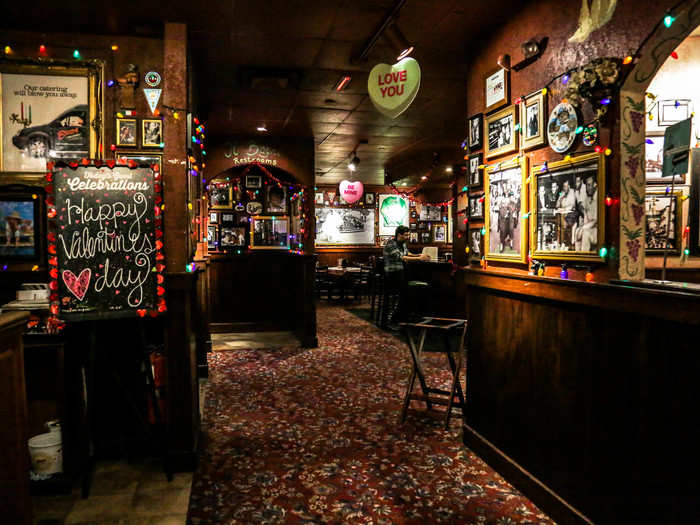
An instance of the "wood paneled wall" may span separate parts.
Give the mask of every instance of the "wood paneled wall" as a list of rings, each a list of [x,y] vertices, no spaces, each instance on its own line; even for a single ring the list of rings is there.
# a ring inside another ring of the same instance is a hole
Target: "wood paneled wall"
[[[587,284],[548,279],[525,279],[506,276],[484,278],[484,271],[464,271],[460,279],[470,320],[469,353],[467,368],[468,417],[465,427],[465,441],[506,476],[513,471],[496,447],[597,523],[674,523],[700,516],[697,494],[700,482],[687,461],[696,457],[700,433],[695,418],[700,368],[700,295],[670,293],[619,286]],[[558,521],[577,521],[542,491],[533,490],[516,475],[513,481]]]

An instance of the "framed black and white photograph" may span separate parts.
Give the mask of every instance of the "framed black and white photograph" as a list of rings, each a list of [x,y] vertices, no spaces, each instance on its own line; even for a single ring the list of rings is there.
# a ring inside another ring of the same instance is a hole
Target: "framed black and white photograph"
[[[261,180],[261,176],[257,175],[246,175],[245,180],[245,184],[246,188],[256,189],[260,188],[262,183]]]
[[[417,223],[415,222],[411,222],[409,225],[409,229],[412,230],[416,230],[417,228]]]
[[[159,119],[142,119],[142,147],[159,147],[164,143],[163,134],[163,121]]]
[[[600,261],[599,251],[604,242],[605,209],[604,204],[605,172],[603,153],[592,153],[576,157],[571,160],[550,163],[544,171],[542,165],[532,167],[531,176],[530,250],[533,258]]]
[[[441,217],[442,215],[440,206],[422,205],[420,211],[419,220],[424,221],[441,221]]]
[[[480,113],[473,116],[468,119],[468,132],[467,143],[470,151],[474,151],[482,148],[483,144],[482,132],[483,126],[483,114]]]
[[[209,217],[209,222],[213,224],[217,224],[218,222],[218,212],[210,212]]]
[[[484,80],[485,98],[485,111],[488,112],[499,108],[508,103],[509,77],[509,72],[500,67],[487,74]]]
[[[375,202],[375,194],[373,193],[365,193],[364,198],[365,205],[372,206],[374,206]]]
[[[477,153],[469,156],[467,170],[468,168],[468,180],[467,180],[469,188],[473,188],[481,186],[483,182],[481,169],[480,168],[483,164],[483,153]]]
[[[660,100],[658,104],[658,118],[657,122],[658,126],[669,126],[687,119],[691,116],[691,100],[687,99],[671,99],[669,100]]]
[[[430,244],[431,240],[431,232],[427,231],[429,232],[421,232],[420,235],[420,243],[423,244]]]
[[[221,220],[222,224],[233,224],[235,221],[235,215],[232,213],[228,213],[222,212],[221,215]],[[247,222],[247,217],[246,220]]]
[[[673,183],[676,184],[685,184],[686,178],[686,174],[678,175],[673,175],[673,177],[663,177],[662,173],[663,165],[663,151],[665,139],[663,132],[647,132],[645,144],[645,169],[646,183],[650,185],[665,185]]]
[[[446,224],[434,224],[433,227],[433,242],[438,243],[446,243]]]
[[[518,262],[525,262],[527,257],[527,223],[523,217],[527,210],[527,157],[522,157],[487,167],[484,176],[487,215],[485,221],[486,235],[484,240],[485,254],[486,259],[493,260],[504,260]]]
[[[485,134],[486,138],[485,149],[485,154],[486,158],[516,151],[518,147],[518,133],[515,129],[517,114],[516,106],[512,105],[485,118]]]
[[[367,208],[341,208],[317,207],[315,211],[316,215],[316,246],[331,245],[375,245],[375,210]]]
[[[242,227],[230,227],[222,226],[220,230],[220,245],[222,249],[241,248],[247,246],[246,232],[246,228]]]
[[[476,195],[469,195],[469,218],[473,220],[479,220],[484,219],[484,193]]]
[[[418,232],[415,232],[413,231],[409,233],[409,243],[414,244],[418,243]]]
[[[116,118],[116,146],[121,147],[137,147],[137,119],[133,118]]]
[[[651,192],[647,190],[645,198],[646,235],[645,246],[646,253],[662,253],[667,249],[668,253],[679,254],[681,249],[681,244],[678,239],[678,234],[681,229],[680,198],[683,192],[667,193],[663,191]]]
[[[289,249],[289,218],[286,216],[254,216],[251,222],[251,241],[250,245],[251,249],[276,250],[282,249],[285,250]]]
[[[103,64],[98,61],[86,65],[85,61],[74,65],[43,58],[35,61],[27,59],[18,60],[10,59],[0,65],[0,171],[16,174],[26,174],[24,178],[38,176],[42,181],[46,170],[46,163],[64,158],[94,158],[100,155],[98,148],[102,138],[104,118],[101,111]],[[136,146],[135,124],[132,134],[134,141],[125,143],[130,147]],[[46,96],[48,92],[56,96]]]
[[[214,225],[207,225],[207,245],[209,250],[217,250],[219,245],[218,236],[218,226]]]
[[[315,204],[319,205],[323,205],[324,200],[324,196],[323,192],[316,192],[315,194],[315,198],[314,200]]]
[[[232,209],[233,205],[232,196],[232,190],[230,185],[219,187],[211,187],[209,191],[209,201],[211,209]]]
[[[268,184],[266,190],[266,202],[265,200],[266,213],[287,213],[287,189],[283,186],[278,186],[274,184]]]
[[[483,254],[483,241],[482,232],[481,228],[472,228],[468,230],[467,239],[467,245],[469,248],[469,258],[470,262],[478,262],[482,258]]]
[[[539,90],[525,97],[520,105],[521,111],[520,120],[522,131],[522,148],[527,149],[546,144],[546,138],[544,122],[546,112],[546,99],[541,90]]]

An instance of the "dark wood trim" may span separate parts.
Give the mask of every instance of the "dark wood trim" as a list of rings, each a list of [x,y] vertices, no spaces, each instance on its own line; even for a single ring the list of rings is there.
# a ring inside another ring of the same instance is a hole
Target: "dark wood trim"
[[[568,503],[553,490],[528,471],[471,427],[465,423],[463,427],[463,443],[469,448],[541,509],[559,524],[569,524],[574,525],[587,524],[592,525],[592,521]]]
[[[700,317],[696,316],[700,308],[700,294],[694,293],[636,287],[632,285],[593,283],[544,277],[527,276],[464,268],[463,266],[464,283],[469,286],[493,290],[500,294],[515,296],[534,297],[540,299],[637,314],[696,325],[700,325]]]

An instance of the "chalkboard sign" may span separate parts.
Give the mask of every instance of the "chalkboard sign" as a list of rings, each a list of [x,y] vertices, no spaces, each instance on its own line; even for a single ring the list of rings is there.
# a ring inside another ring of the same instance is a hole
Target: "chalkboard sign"
[[[46,176],[49,180],[47,205],[50,228],[48,243],[51,297],[51,312],[65,320],[105,319],[117,317],[155,315],[166,310],[163,279],[164,262],[162,236],[162,203],[160,177],[157,166],[139,166],[132,160],[129,164],[117,165],[112,161],[105,163],[84,159],[82,163],[56,164]]]

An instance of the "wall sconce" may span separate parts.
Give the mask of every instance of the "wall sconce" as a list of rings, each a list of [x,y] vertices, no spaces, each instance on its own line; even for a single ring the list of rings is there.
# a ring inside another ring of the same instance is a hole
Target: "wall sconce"
[[[516,64],[511,68],[515,71],[518,71],[526,67],[536,61],[543,53],[547,46],[548,41],[548,37],[545,37],[539,41],[533,38],[521,44],[521,50],[524,56],[523,60]]]

